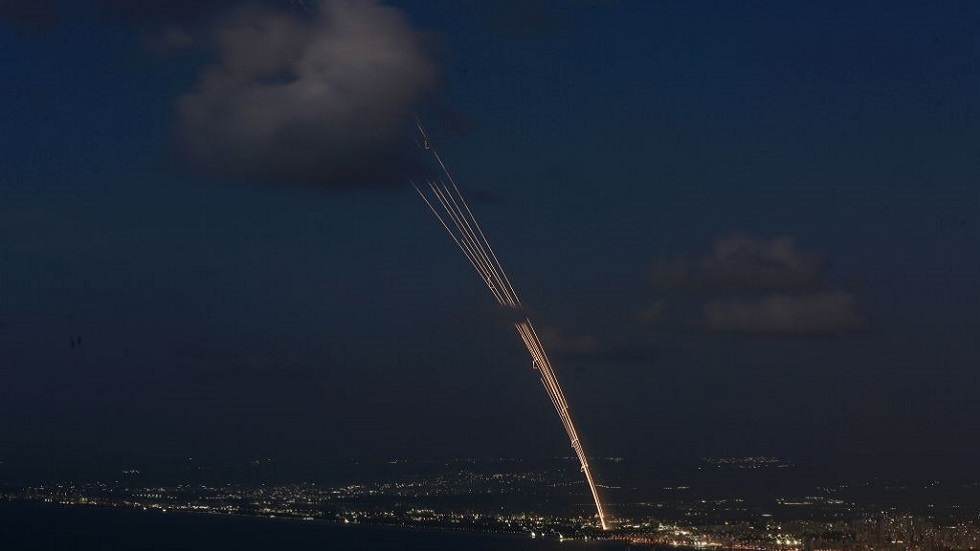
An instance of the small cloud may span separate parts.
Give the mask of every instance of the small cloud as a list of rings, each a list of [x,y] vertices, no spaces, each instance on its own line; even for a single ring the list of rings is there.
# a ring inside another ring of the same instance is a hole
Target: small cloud
[[[812,290],[819,287],[821,272],[821,262],[817,255],[799,250],[791,237],[764,239],[741,233],[734,233],[725,237],[717,239],[711,252],[702,258],[679,258],[655,262],[650,271],[650,283],[655,289],[685,292],[754,291],[795,291]]]
[[[213,176],[278,183],[306,183],[335,188],[395,186],[424,169],[408,136],[414,112],[435,95],[439,74],[438,63],[432,58],[432,36],[414,27],[401,10],[383,4],[380,0],[308,0],[304,3],[280,0],[84,0],[113,19],[138,28],[145,34],[148,50],[159,55],[190,46],[210,47],[214,61],[201,69],[195,88],[178,99],[175,133],[182,157],[193,167]],[[0,22],[27,28],[49,28],[57,23],[63,3],[53,0],[0,0]]]
[[[403,12],[370,0],[323,1],[312,18],[256,7],[243,8],[221,22],[210,35],[218,61],[201,72],[196,89],[180,99],[178,128],[184,152],[192,165],[214,175],[279,183],[295,182],[342,188],[360,185],[390,186],[403,182],[406,174],[414,169],[403,133],[417,105],[435,89],[438,69],[428,54],[425,35],[411,26]]]
[[[639,321],[650,324],[656,324],[664,321],[666,312],[666,304],[664,300],[658,300],[647,308],[638,313]]]
[[[856,330],[864,325],[866,319],[858,313],[855,297],[851,294],[839,291],[825,291],[814,294],[802,295],[772,294],[759,298],[711,299],[702,306],[702,317],[696,324],[707,331],[750,333],[802,334],[830,334]]]
[[[660,292],[671,291],[676,294],[670,298],[670,312],[661,299],[639,314],[639,320],[647,323],[676,324],[693,330],[732,333],[778,334],[831,334],[856,330],[864,326],[866,321],[859,311],[854,293],[828,286],[824,280],[823,262],[817,253],[800,250],[791,237],[762,238],[736,232],[716,239],[712,250],[703,256],[689,256],[654,262],[649,274],[651,287]],[[668,320],[678,312],[678,319]]]

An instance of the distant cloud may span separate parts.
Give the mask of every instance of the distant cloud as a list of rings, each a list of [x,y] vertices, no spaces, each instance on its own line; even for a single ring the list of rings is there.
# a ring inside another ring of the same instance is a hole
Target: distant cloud
[[[437,65],[426,53],[422,34],[410,26],[400,11],[369,0],[339,0],[322,2],[313,20],[255,7],[241,10],[214,29],[212,37],[219,61],[202,72],[196,90],[179,101],[179,128],[184,151],[193,165],[211,173],[234,178],[311,183],[333,187],[401,184],[411,164],[403,148],[401,133],[414,108],[436,85]]]
[[[791,237],[764,239],[740,233],[734,233],[725,237],[717,239],[711,252],[707,256],[696,258],[679,258],[654,262],[650,272],[650,282],[654,289],[684,292],[708,292],[750,290],[773,290],[796,291],[817,289],[821,274],[821,263],[817,255],[799,250]]]
[[[180,155],[191,167],[214,176],[281,183],[296,182],[337,188],[400,185],[421,169],[410,136],[412,114],[435,94],[439,66],[430,54],[430,37],[412,26],[403,12],[376,0],[146,0],[84,0],[117,21],[139,28],[149,51],[159,55],[186,48],[209,48],[215,60],[202,69],[194,89],[178,99],[176,132]],[[28,28],[51,28],[58,21],[60,3],[53,0],[0,0],[0,21]]]
[[[674,324],[700,331],[772,334],[827,334],[857,330],[866,323],[859,311],[857,298],[851,293],[829,288],[823,280],[822,262],[817,254],[799,250],[791,237],[762,238],[740,233],[734,233],[716,240],[709,254],[699,257],[684,257],[654,262],[649,274],[651,287],[656,291],[675,293],[673,298],[660,298],[650,307],[639,312],[639,320],[666,324],[667,300],[671,301],[671,312],[680,311],[685,320],[672,320]]]
[[[858,313],[855,297],[851,294],[839,291],[823,291],[815,294],[799,295],[773,294],[758,298],[712,299],[703,304],[701,323],[707,331],[758,333],[800,334],[825,334],[852,331],[864,325],[865,319]]]

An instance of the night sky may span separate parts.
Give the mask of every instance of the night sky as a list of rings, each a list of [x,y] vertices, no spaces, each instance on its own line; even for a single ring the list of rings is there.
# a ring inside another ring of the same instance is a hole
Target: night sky
[[[545,338],[591,454],[645,460],[768,454],[803,461],[872,457],[907,475],[932,476],[980,462],[980,219],[980,2],[624,2],[593,0],[541,2],[308,2],[312,14],[285,0],[260,4],[101,0],[61,2],[0,1],[0,461],[87,464],[192,456],[223,458],[551,457],[571,451],[520,342],[468,265],[407,183],[426,168],[411,138],[411,113],[422,116]]]

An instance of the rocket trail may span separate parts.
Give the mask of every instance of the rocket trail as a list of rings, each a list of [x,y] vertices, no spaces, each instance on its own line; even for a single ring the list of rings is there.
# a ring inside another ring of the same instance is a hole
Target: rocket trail
[[[433,147],[421,123],[417,120],[417,127],[422,139],[421,147],[432,154],[449,184],[439,179],[428,180],[422,187],[412,182],[413,186],[432,213],[449,235],[487,286],[499,304],[518,312],[523,311],[523,307],[513,286],[464,197],[439,154]],[[609,529],[608,519],[597,489],[588,460],[570,413],[568,403],[560,386],[551,362],[531,321],[526,317],[514,323],[516,331],[530,354],[533,366],[539,373],[542,384],[554,407],[565,430],[595,502],[598,517],[603,530]]]

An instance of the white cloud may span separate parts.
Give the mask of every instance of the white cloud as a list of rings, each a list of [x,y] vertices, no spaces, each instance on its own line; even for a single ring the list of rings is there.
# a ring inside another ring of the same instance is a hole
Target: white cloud
[[[716,240],[713,249],[708,255],[698,258],[679,258],[654,262],[650,272],[650,282],[655,289],[688,292],[746,290],[798,290],[813,289],[818,286],[821,273],[821,264],[817,255],[799,250],[791,237],[779,237],[771,239],[758,238],[747,234],[734,233]]]
[[[369,0],[324,0],[313,19],[254,7],[241,10],[218,26],[211,35],[219,60],[202,71],[195,91],[182,97],[179,103],[179,130],[184,149],[194,165],[220,175],[276,181],[294,181],[341,187],[362,184],[397,184],[405,177],[405,160],[400,147],[400,134],[418,102],[434,88],[438,67],[426,53],[422,34],[412,27],[400,11]]]
[[[851,294],[839,291],[825,291],[814,294],[802,295],[771,294],[760,298],[713,299],[705,303],[702,309],[702,318],[699,322],[706,329],[711,331],[734,332],[800,334],[837,333],[861,328],[865,320],[858,312],[855,298]]]

